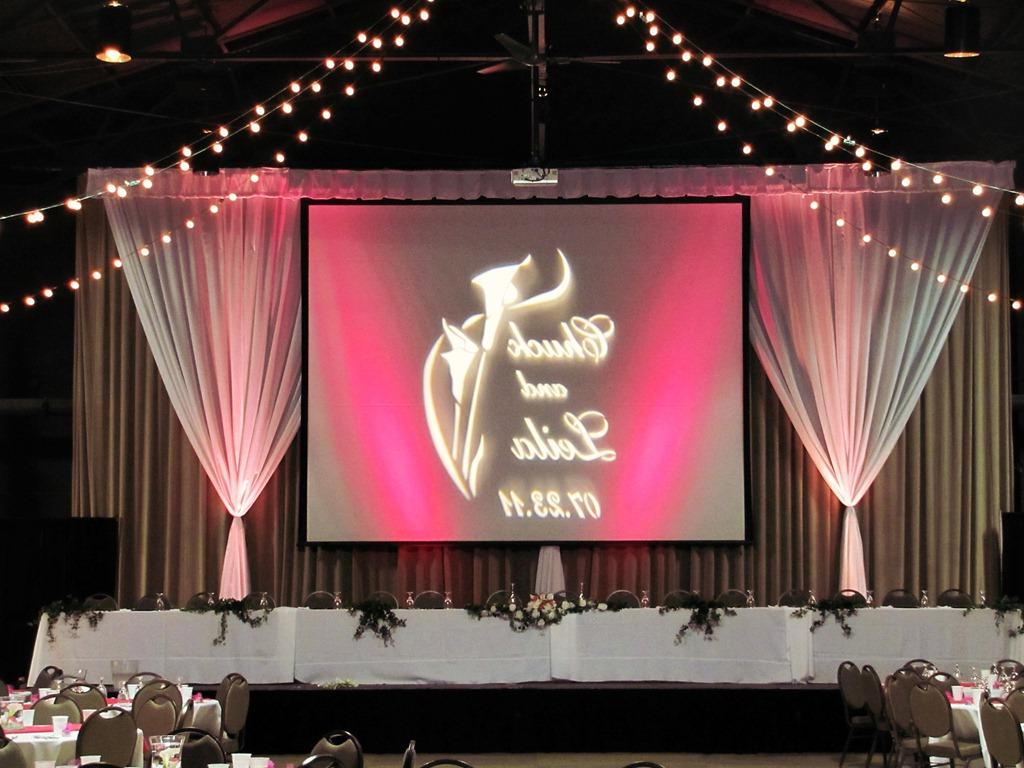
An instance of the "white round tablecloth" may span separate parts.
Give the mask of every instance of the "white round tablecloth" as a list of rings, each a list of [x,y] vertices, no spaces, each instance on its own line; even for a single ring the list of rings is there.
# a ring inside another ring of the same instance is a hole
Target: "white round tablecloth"
[[[75,748],[79,731],[70,732],[59,737],[45,733],[36,733],[20,734],[16,731],[7,731],[8,738],[16,744],[23,755],[28,766],[34,766],[36,761],[53,761],[57,766],[66,765],[75,757]],[[140,768],[143,764],[143,735],[141,730],[137,730],[137,740],[130,764],[133,768]]]

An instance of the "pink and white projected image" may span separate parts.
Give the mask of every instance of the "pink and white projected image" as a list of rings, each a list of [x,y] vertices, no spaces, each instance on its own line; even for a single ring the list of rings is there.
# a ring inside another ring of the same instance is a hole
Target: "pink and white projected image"
[[[745,537],[744,282],[744,205],[732,200],[717,202],[446,204],[309,204],[306,209],[306,536],[309,541],[737,541]]]

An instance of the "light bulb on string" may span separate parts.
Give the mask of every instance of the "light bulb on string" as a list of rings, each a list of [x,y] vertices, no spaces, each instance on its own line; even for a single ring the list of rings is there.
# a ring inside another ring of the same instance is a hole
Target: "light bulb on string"
[[[228,201],[231,202],[236,202],[238,199],[238,195],[234,192],[230,192],[227,196]]]
[[[375,49],[379,49],[382,48],[383,43],[380,37],[375,37],[371,42],[371,46]]]
[[[803,115],[798,115],[794,120],[795,125],[800,128],[803,128],[806,124],[806,119]]]
[[[223,144],[219,142],[214,142],[211,146],[212,151],[217,154],[221,154],[223,151]]]
[[[401,10],[397,7],[391,7],[390,14],[393,19],[398,19],[401,15]]]
[[[757,111],[761,109],[762,103],[759,99],[755,99],[751,101],[750,107],[753,111]]]
[[[683,35],[677,32],[673,34],[672,39],[672,43],[677,46],[681,45],[683,42]]]
[[[264,116],[266,111],[264,105],[256,105],[254,111],[257,116]]]
[[[172,237],[170,233],[166,233],[166,232],[161,235],[161,242],[165,244],[170,244],[172,241]]]
[[[115,194],[117,190],[117,185],[112,182],[108,182],[105,186],[105,191],[109,194]]]
[[[65,206],[72,211],[78,211],[82,210],[82,203],[79,199],[71,197],[73,198],[68,198],[65,202]]]
[[[33,307],[36,302],[35,298],[32,296],[27,296],[23,298],[23,303],[28,307]]]
[[[932,178],[933,184],[938,185],[942,184],[944,180],[943,175],[936,173]]]
[[[144,188],[148,190],[153,187],[153,180],[147,177],[143,179],[141,183]]]
[[[47,287],[42,289],[41,294],[44,298],[49,299],[54,296],[54,289]],[[114,262],[119,262],[119,259],[115,259]]]
[[[98,281],[102,279],[102,273],[98,270],[94,270],[90,274],[90,276],[94,281]]]
[[[310,90],[314,93],[319,94],[322,90],[322,84],[318,81],[314,81],[310,86]]]
[[[753,146],[748,143],[743,143],[741,150],[744,155],[748,155],[752,154],[753,150]]]
[[[366,44],[368,37],[365,32],[359,32],[356,37],[357,42],[361,44]]]
[[[788,122],[786,127],[787,131],[787,132],[794,133],[797,129],[795,122],[791,121],[789,122]]]
[[[186,219],[185,224],[186,228],[191,230],[195,228],[195,223],[193,219]]]
[[[657,37],[660,31],[658,26],[655,24],[651,24],[648,29],[648,32],[651,37]]]
[[[249,179],[250,182],[254,184],[259,182],[260,178],[260,176],[256,173],[251,173]]]
[[[430,16],[429,12],[426,8],[419,10],[419,16],[420,20],[425,22],[429,20]]]
[[[705,55],[702,59],[703,66],[707,67],[711,67],[714,62],[713,58],[709,55]]]
[[[77,291],[81,286],[80,282],[77,279],[73,278],[66,283],[68,288],[73,291]]]
[[[862,170],[866,173],[872,171],[873,167],[872,161],[866,159],[861,165]]]
[[[119,258],[114,258],[111,263],[115,269],[121,269],[123,266],[123,261]],[[45,291],[44,294],[45,296]]]
[[[296,81],[290,82],[289,88],[293,94],[297,94],[301,92],[302,88],[301,84]]]
[[[644,15],[644,20],[649,23],[654,21],[656,17],[655,13],[652,11],[647,11]]]
[[[345,86],[344,93],[350,97],[355,95],[355,86],[350,84]]]
[[[895,258],[898,254],[898,252],[896,248],[889,248],[887,253],[890,258]]]
[[[280,108],[283,113],[287,115],[292,114],[293,110],[292,104],[288,101],[281,102]]]
[[[181,172],[186,172],[190,171],[191,167],[190,163],[184,159],[179,162],[178,166]],[[118,195],[123,197],[120,191],[124,188],[118,187]]]
[[[720,88],[725,86],[727,81],[726,77],[723,75],[719,75],[716,79],[716,86]]]
[[[183,157],[188,158],[192,156],[192,151],[191,147],[186,145],[182,147],[180,151]]]
[[[846,222],[844,218],[842,217],[838,217],[835,221],[835,223],[836,227],[841,228],[845,227]]]
[[[985,206],[981,211],[981,215],[986,218],[990,218],[994,210],[989,206]]]
[[[872,240],[872,235],[869,233],[865,233],[861,238],[863,243],[865,244],[869,244]]]
[[[961,293],[967,294],[970,289],[968,284],[962,284],[959,289]]]
[[[998,297],[996,293],[995,292],[991,292],[987,295],[987,299],[990,303],[994,303],[997,301]]]
[[[649,52],[654,52],[656,49],[656,43],[652,40],[648,40],[645,45],[645,49]]]
[[[976,196],[980,196],[984,193],[984,188],[979,184],[975,184],[972,189],[972,194]]]
[[[332,58],[326,58],[324,64],[324,65],[328,70],[332,70],[335,68],[336,64],[335,60]]]
[[[739,88],[742,83],[741,77],[735,76],[730,80],[730,85],[734,88]]]
[[[898,158],[891,160],[890,166],[890,170],[896,172],[894,171],[899,171],[902,167],[902,161]]]
[[[1013,300],[1011,304],[1011,308],[1014,310],[1020,310],[1022,306],[1022,302],[1019,300]]]
[[[279,151],[275,153],[275,161],[280,164],[285,162],[286,158],[283,152]]]
[[[5,302],[1,303],[0,304],[0,312],[5,313],[9,313],[11,308],[9,304]]]
[[[947,279],[947,275],[941,273],[937,275],[936,280],[938,283],[942,284],[946,283]]]
[[[820,206],[819,202],[815,200],[812,200],[809,204],[809,208],[812,210],[817,210]]]
[[[625,25],[626,21],[626,16],[623,14],[618,14],[616,17],[616,24],[620,26]]]
[[[373,61],[371,65],[371,70],[375,73],[381,72],[382,68],[381,62],[377,61]]]
[[[774,99],[770,96],[766,96],[763,100],[763,104],[765,108],[772,108],[774,104]]]
[[[703,105],[704,101],[702,96],[698,94],[699,95],[694,95],[692,99],[692,103],[695,107],[699,107]]]
[[[249,125],[250,132],[254,133],[259,133],[261,129],[260,123],[255,121],[251,121]]]
[[[355,62],[350,59],[344,59],[343,66],[346,71],[350,71],[354,70],[355,66]]]
[[[666,80],[670,82],[675,81],[677,74],[674,69],[667,69],[665,74]]]
[[[144,174],[149,177],[155,176],[155,169],[150,165],[144,166]]]
[[[910,269],[915,272],[919,271],[921,267],[920,263],[916,261],[915,261],[910,264]]]
[[[901,186],[907,188],[911,186],[912,182],[911,177],[905,175],[900,181]]]
[[[123,186],[118,186],[116,192],[117,196],[122,199],[126,197],[128,193],[127,194],[127,189]],[[187,161],[183,161],[181,162],[187,166]]]
[[[146,246],[142,246],[139,250],[139,255],[142,257],[148,257],[150,254],[150,249]]]
[[[681,60],[685,63],[689,63],[692,59],[692,53],[688,50],[684,50],[681,55]]]
[[[774,175],[775,173],[775,167],[770,165],[765,167],[764,171],[765,175],[770,177]]]
[[[324,120],[330,120],[332,117],[332,113],[329,108],[325,108],[321,110],[320,116]]]
[[[633,18],[636,14],[636,9],[632,6],[628,6],[625,11],[625,15],[629,18]]]
[[[861,146],[857,146],[854,153],[857,158],[861,158],[865,157],[866,153],[865,147]]]
[[[407,26],[411,24],[411,18],[409,14],[403,14],[400,19],[401,25]]]
[[[942,195],[940,199],[943,204],[946,205],[950,204],[952,202],[953,198],[951,194],[947,192]]]
[[[400,35],[396,35],[394,38],[394,45],[397,47],[403,47],[405,42],[404,36]]]
[[[309,138],[307,131],[300,131],[297,136],[298,140],[303,143],[307,142]]]
[[[209,209],[210,213],[215,215],[219,212],[220,208],[219,207],[216,203],[212,203],[209,207]]]
[[[728,127],[726,120],[719,120],[716,127],[719,132],[725,132]]]
[[[1014,201],[1017,206],[1024,206],[1024,194],[1019,194],[1015,197]]]

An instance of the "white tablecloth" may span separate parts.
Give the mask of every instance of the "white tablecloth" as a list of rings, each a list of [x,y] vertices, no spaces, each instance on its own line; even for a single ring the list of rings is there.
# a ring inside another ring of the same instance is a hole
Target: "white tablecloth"
[[[111,682],[111,661],[118,659],[138,659],[140,669],[195,683],[217,683],[229,672],[239,672],[253,683],[320,682],[349,679],[359,683],[419,683],[482,684],[554,680],[623,681],[631,680],[764,683],[802,681],[833,683],[839,662],[872,663],[883,678],[910,658],[925,657],[950,672],[957,663],[965,675],[971,665],[984,667],[1001,658],[1024,658],[1024,638],[1009,638],[1006,627],[996,628],[992,610],[974,610],[965,617],[960,609],[862,609],[849,620],[854,634],[846,638],[831,618],[813,634],[808,631],[814,614],[795,619],[790,608],[739,608],[735,616],[725,617],[710,641],[691,633],[679,646],[673,643],[677,628],[690,617],[686,610],[659,615],[656,608],[571,615],[552,628],[514,633],[502,619],[474,619],[461,610],[397,610],[408,626],[396,629],[394,646],[386,646],[369,632],[358,642],[352,638],[358,618],[340,610],[314,610],[283,607],[273,611],[266,625],[253,629],[229,617],[226,644],[212,645],[219,629],[219,615],[175,612],[109,612],[94,631],[83,621],[75,638],[61,621],[55,627],[56,643],[47,642],[44,620],[36,637],[30,680],[48,663],[67,669],[87,668],[89,680]]]
[[[7,735],[16,744],[23,755],[28,766],[33,766],[35,761],[54,761],[58,766],[67,765],[70,760],[74,758],[78,732],[74,731],[58,737],[48,734],[33,733],[29,734],[20,734],[16,731],[10,731]],[[143,736],[142,731],[138,729],[135,749],[130,764],[134,768],[140,768],[143,764]]]
[[[550,679],[550,652],[548,630],[532,630],[520,633],[512,632],[507,622],[495,618],[475,619],[462,610],[396,610],[396,615],[406,621],[406,626],[394,630],[394,646],[387,646],[369,631],[358,641],[352,640],[359,619],[346,611],[296,609],[295,679],[311,683],[349,679],[358,683],[436,683],[471,684],[543,681]]]
[[[295,608],[283,607],[273,611],[264,625],[253,629],[229,615],[225,644],[214,645],[220,626],[220,616],[214,613],[196,614],[179,611],[139,612],[125,610],[106,613],[94,630],[82,619],[76,637],[62,620],[54,625],[55,643],[49,643],[46,634],[46,619],[42,619],[36,638],[29,680],[34,680],[40,669],[51,663],[67,670],[85,668],[90,681],[112,682],[111,662],[120,659],[139,660],[139,671],[153,671],[172,681],[180,677],[188,683],[211,684],[219,682],[228,672],[239,672],[253,683],[292,682],[295,653]]]
[[[832,618],[813,633],[813,672],[816,682],[834,682],[838,665],[845,660],[851,660],[859,665],[871,664],[883,679],[912,658],[926,658],[943,670],[951,672],[958,663],[965,676],[972,665],[985,670],[995,661],[1006,658],[1021,658],[1021,638],[1009,638],[1006,627],[996,628],[994,611],[987,609],[972,610],[965,617],[963,609],[945,608],[912,609],[878,608],[861,610],[848,621],[853,630],[851,637],[844,637]]]
[[[551,629],[551,669],[553,678],[576,681],[634,681],[645,680],[744,683],[790,682],[807,678],[810,641],[807,620],[792,618],[792,609],[782,608],[738,609],[735,616],[725,616],[709,641],[689,629],[680,644],[674,644],[677,629],[689,620],[690,611],[684,610],[660,614],[657,609],[635,609],[616,612],[569,615]]]

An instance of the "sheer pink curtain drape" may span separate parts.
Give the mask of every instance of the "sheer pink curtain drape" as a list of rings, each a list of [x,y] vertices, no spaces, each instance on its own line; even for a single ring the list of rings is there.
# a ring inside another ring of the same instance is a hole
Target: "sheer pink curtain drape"
[[[995,194],[959,196],[952,205],[939,205],[935,193],[893,193],[758,196],[752,200],[752,248],[750,334],[753,345],[774,388],[816,466],[845,508],[840,548],[839,588],[867,591],[863,543],[855,509],[893,450],[926,384],[965,296],[959,286],[970,282],[992,219],[981,215],[982,206],[995,204]],[[896,257],[864,242],[860,222],[870,222],[872,236],[896,248]],[[813,198],[822,206],[814,213],[808,207]],[[835,226],[838,218],[851,222],[847,227]]]
[[[106,210],[131,293],[148,341],[175,412],[226,510],[233,518],[227,541],[219,590],[221,597],[239,599],[250,591],[250,577],[242,519],[263,490],[295,436],[300,422],[301,347],[298,212],[296,204],[255,197],[223,205],[216,216],[209,212],[210,199],[146,199],[137,194],[124,200],[108,200]],[[186,220],[202,221],[202,226],[186,234]]]

